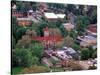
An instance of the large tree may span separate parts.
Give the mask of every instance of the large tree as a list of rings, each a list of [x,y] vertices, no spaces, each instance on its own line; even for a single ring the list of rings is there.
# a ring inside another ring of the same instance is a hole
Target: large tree
[[[61,33],[59,29],[57,28],[50,28],[49,31],[51,36],[53,36],[60,35],[61,37]]]
[[[73,38],[72,38],[69,36],[67,36],[64,41],[66,46],[69,47],[71,47],[73,43]]]
[[[21,37],[23,38],[19,40],[18,39],[17,47],[20,48],[28,48],[31,43],[32,39],[30,36],[26,35],[25,35]]]
[[[37,34],[35,30],[33,30],[27,29],[26,31],[26,35],[30,35],[28,36],[33,37],[37,36]]]
[[[83,33],[86,29],[89,23],[89,20],[87,16],[78,16],[76,23],[76,29],[78,32],[78,34],[82,35]]]
[[[32,54],[28,49],[22,48],[15,48],[17,49],[13,50],[12,55],[12,66],[20,66],[24,67],[31,66],[33,63],[33,58]]]
[[[38,57],[40,60],[41,58],[42,57],[44,53],[44,49],[42,44],[40,43],[33,43],[35,44],[31,44],[30,49],[32,53],[32,55]]]
[[[82,60],[86,60],[89,59],[90,53],[89,54],[89,49],[87,48],[83,48],[81,52],[81,58]]]
[[[65,37],[68,35],[68,32],[62,24],[59,28],[61,32],[61,34],[64,38]]]
[[[70,4],[66,5],[65,15],[66,14],[68,14],[70,12],[74,13],[76,10],[76,6],[72,4]]]
[[[97,22],[97,6],[92,6],[88,9],[87,13],[87,17],[88,16],[91,24],[96,24]]]

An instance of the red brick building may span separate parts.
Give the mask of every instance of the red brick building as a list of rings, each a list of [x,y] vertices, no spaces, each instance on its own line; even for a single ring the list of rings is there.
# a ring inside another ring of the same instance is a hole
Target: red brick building
[[[41,41],[45,47],[48,47],[52,45],[55,45],[57,42],[62,41],[62,37],[60,35],[50,36],[49,33],[48,27],[44,28],[44,36],[42,37],[38,36],[36,37],[32,37],[33,40]]]

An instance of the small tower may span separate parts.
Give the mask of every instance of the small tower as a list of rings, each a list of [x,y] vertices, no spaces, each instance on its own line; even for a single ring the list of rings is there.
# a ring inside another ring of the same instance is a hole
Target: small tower
[[[33,10],[29,10],[27,14],[28,16],[28,18],[32,18],[33,16]]]
[[[44,36],[49,36],[49,31],[47,26],[45,29],[44,27]]]

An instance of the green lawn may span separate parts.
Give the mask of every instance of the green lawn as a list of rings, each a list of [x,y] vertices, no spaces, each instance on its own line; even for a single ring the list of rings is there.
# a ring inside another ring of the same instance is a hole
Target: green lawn
[[[12,69],[12,75],[16,75],[20,73],[24,68],[22,67],[15,67],[13,68]]]

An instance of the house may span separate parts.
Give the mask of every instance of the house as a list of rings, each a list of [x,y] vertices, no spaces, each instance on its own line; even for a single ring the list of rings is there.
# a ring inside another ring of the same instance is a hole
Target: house
[[[63,51],[59,50],[60,51],[56,51],[57,57],[58,57],[63,60],[67,60],[71,58],[73,58],[69,55],[65,53],[67,52]]]
[[[46,12],[44,13],[44,17],[47,21],[48,19],[48,22],[52,22],[50,21],[55,22],[59,19],[62,19],[60,20],[64,19],[65,15],[66,14],[56,14],[52,12]]]
[[[41,41],[43,43],[44,47],[48,48],[52,46],[56,46],[54,45],[60,41],[62,41],[62,36],[58,35],[54,35],[54,36],[49,35],[49,31],[48,27],[47,27],[43,29],[44,33],[44,36],[40,37],[42,36],[32,37],[32,41],[33,40]]]
[[[87,47],[92,46],[93,49],[96,49],[97,45],[97,24],[92,24],[88,25],[88,26],[86,30],[86,35],[82,36],[78,36],[77,39],[78,40],[79,40],[81,48],[82,47]]]
[[[92,36],[88,35],[89,36],[84,36],[82,37],[78,36],[78,39],[81,40],[80,45],[82,47],[84,47],[93,46],[97,44],[97,38],[96,38]]]
[[[93,35],[91,36],[97,37],[97,24],[90,24],[87,29],[88,30],[86,30],[88,35]]]
[[[32,21],[28,18],[17,18],[17,22],[19,26],[30,26],[32,23]]]
[[[66,30],[71,31],[73,28],[74,30],[74,25],[70,23],[63,23],[63,27],[64,26]]]
[[[78,60],[79,60],[80,56],[79,55],[73,48],[70,47],[65,50],[66,54],[71,56],[73,59]]]

